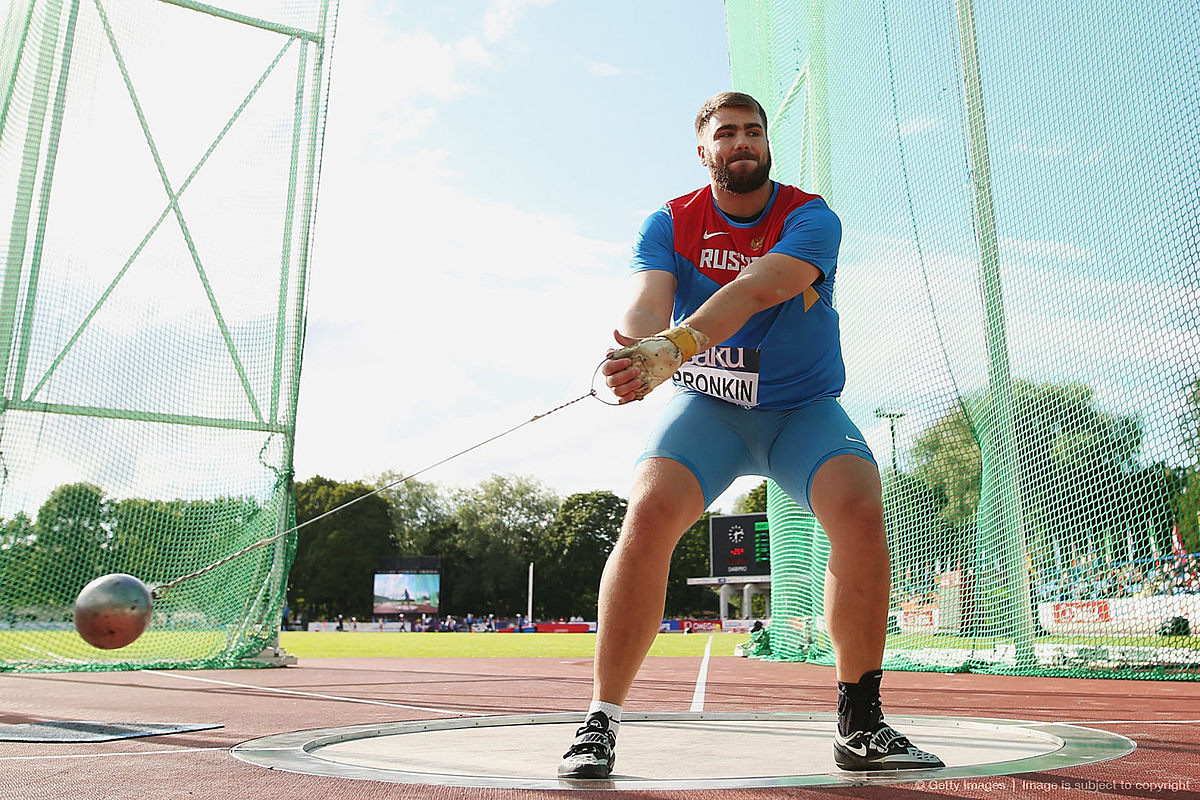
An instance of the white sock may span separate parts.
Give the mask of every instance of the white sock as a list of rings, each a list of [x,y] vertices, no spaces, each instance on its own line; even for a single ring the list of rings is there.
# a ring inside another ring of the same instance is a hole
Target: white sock
[[[587,714],[590,714],[597,711],[603,712],[609,719],[609,723],[610,729],[614,736],[619,732],[622,706],[601,701],[592,701],[589,706]]]

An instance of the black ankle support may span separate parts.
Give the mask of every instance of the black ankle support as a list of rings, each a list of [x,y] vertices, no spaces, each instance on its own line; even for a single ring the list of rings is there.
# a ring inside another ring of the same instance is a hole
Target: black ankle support
[[[874,727],[882,717],[879,692],[882,678],[882,670],[876,670],[865,673],[857,683],[838,682],[838,730],[844,737],[853,731]]]

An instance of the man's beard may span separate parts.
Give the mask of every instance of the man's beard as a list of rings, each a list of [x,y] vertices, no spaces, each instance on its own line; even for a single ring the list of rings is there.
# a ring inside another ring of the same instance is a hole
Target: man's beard
[[[723,166],[716,166],[710,167],[710,172],[718,188],[733,193],[741,194],[750,193],[760,188],[768,181],[771,168],[771,156],[768,152],[763,160],[753,169],[747,172],[735,172],[730,168],[731,164],[744,160],[754,160],[744,158],[729,162]]]

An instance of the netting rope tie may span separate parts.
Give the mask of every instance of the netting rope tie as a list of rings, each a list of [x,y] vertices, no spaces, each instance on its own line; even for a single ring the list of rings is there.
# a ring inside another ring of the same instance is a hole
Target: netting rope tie
[[[615,406],[620,404],[601,399],[594,385],[596,376],[607,357],[593,372],[590,391],[582,395],[534,416],[529,419],[412,473],[350,500],[315,517],[286,530],[255,542],[196,571],[155,586],[150,590],[153,600],[159,600],[171,589],[180,584],[206,574],[258,548],[274,542],[320,520],[339,512],[361,501],[378,494],[516,431],[523,427],[590,397],[594,397],[605,405]]]

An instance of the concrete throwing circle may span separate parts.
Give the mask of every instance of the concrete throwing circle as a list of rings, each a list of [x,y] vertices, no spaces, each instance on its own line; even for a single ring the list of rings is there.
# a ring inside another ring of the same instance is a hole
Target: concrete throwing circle
[[[565,713],[411,721],[303,731],[265,737],[236,745],[231,753],[242,761],[278,770],[335,777],[399,783],[480,788],[666,790],[881,784],[987,776],[1067,768],[1122,757],[1137,747],[1131,739],[1080,726],[997,719],[922,716],[888,717],[888,721],[920,746],[943,758],[946,768],[855,773],[838,770],[832,762],[832,740],[837,716],[829,713],[679,712],[623,715],[615,774],[603,782],[557,779],[557,765],[580,723],[581,713]]]

